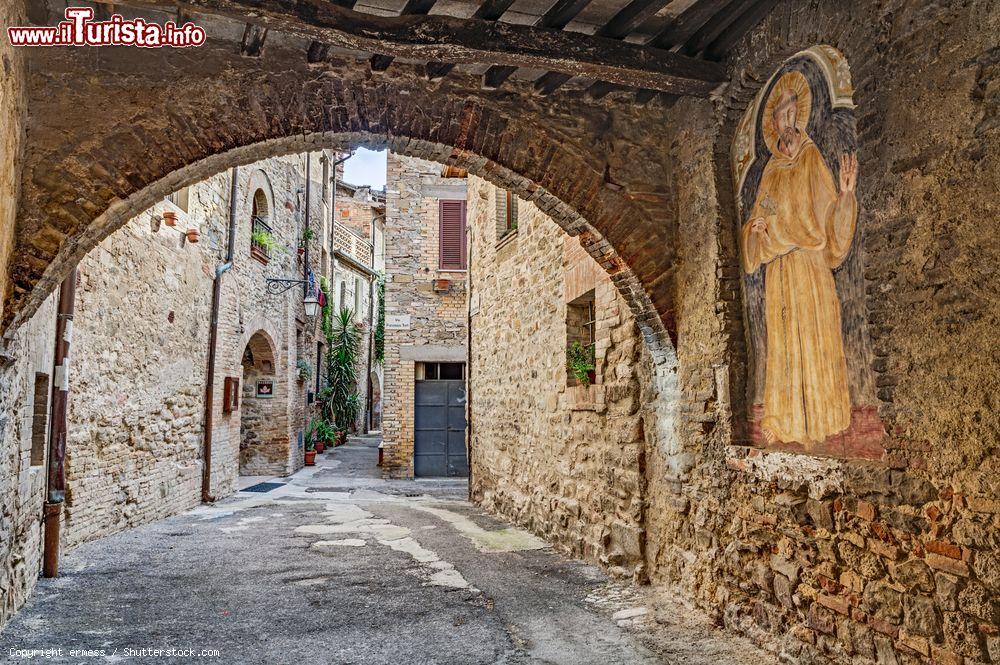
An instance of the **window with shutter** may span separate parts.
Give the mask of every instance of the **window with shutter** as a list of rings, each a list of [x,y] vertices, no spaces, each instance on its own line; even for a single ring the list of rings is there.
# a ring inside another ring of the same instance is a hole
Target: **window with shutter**
[[[444,270],[466,270],[466,205],[464,200],[440,200],[439,205],[439,214],[440,218],[439,231],[439,267]]]

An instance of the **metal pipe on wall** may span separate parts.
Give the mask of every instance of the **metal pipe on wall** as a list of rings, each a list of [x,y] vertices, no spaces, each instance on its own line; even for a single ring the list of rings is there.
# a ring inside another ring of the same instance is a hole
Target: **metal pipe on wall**
[[[369,277],[369,284],[368,347],[367,373],[366,380],[367,385],[365,415],[365,423],[366,433],[370,432],[372,428],[373,388],[371,379],[373,359],[374,327],[374,301],[377,290],[374,278]],[[371,223],[371,269],[375,270],[375,261],[376,251],[375,247],[376,233],[376,222],[380,217],[384,220],[385,214],[373,216]]]
[[[202,503],[213,503],[216,499],[211,493],[211,477],[214,410],[214,382],[219,314],[221,299],[221,276],[232,268],[235,250],[235,237],[238,185],[238,168],[234,166],[231,170],[231,183],[228,237],[226,261],[216,267],[212,296],[206,383],[203,444],[203,468],[201,494]]]
[[[55,578],[58,574],[60,535],[62,508],[65,498],[65,455],[67,431],[67,411],[69,395],[70,358],[77,270],[75,266],[61,284],[56,324],[53,381],[50,404],[52,420],[48,443],[47,494],[43,512],[44,532],[43,576]]]

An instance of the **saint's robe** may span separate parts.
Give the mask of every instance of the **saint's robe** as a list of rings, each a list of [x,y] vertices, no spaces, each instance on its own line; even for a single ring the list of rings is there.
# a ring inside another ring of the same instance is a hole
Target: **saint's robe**
[[[832,175],[816,145],[805,136],[797,152],[791,158],[778,150],[771,156],[763,172],[755,204],[741,235],[743,269],[749,274],[765,264],[765,314],[767,333],[763,429],[771,431],[780,442],[816,443],[848,428],[852,417],[839,304],[832,270],[841,264],[849,252],[856,225],[857,205],[854,193],[839,197]],[[751,231],[751,222],[762,217],[767,223],[767,234]]]

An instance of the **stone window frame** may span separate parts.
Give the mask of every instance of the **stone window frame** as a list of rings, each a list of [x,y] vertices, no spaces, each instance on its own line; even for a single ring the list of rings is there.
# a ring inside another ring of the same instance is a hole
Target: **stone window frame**
[[[596,297],[597,291],[595,287],[566,303],[565,326],[566,345],[567,350],[574,342],[581,342],[586,347],[591,348],[595,363],[595,379],[591,385],[595,385],[599,383],[596,376],[597,354]],[[567,386],[575,386],[580,385],[571,372],[567,371],[566,378]],[[583,323],[576,322],[572,319],[582,319]]]
[[[50,402],[52,386],[49,373],[35,372],[34,377],[30,415],[30,466],[35,467],[45,466],[48,435],[49,430]]]
[[[519,212],[518,197],[510,190],[497,188],[495,194],[496,218],[496,243],[498,247],[505,244],[518,235],[519,223]]]
[[[185,186],[168,195],[164,200],[168,202],[185,214],[189,213],[190,205],[190,186]]]

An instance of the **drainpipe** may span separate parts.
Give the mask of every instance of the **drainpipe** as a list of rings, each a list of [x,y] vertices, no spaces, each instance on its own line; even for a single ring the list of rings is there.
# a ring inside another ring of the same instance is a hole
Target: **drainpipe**
[[[44,533],[43,575],[49,578],[58,576],[61,514],[65,496],[65,478],[64,467],[67,431],[67,412],[69,393],[70,350],[71,344],[77,270],[75,266],[61,285],[55,333],[54,379],[50,405],[52,418],[48,444],[47,495],[43,510]]]
[[[366,434],[372,430],[372,409],[373,391],[371,377],[373,360],[374,316],[374,300],[376,291],[374,278],[369,277],[370,287],[368,329],[368,349],[366,382],[367,386],[365,416]],[[384,218],[384,214],[374,216],[371,221],[371,268],[375,270],[375,257],[376,221],[380,218]]]
[[[472,375],[472,304],[473,282],[473,267],[472,252],[467,250],[467,270],[466,274],[467,302],[467,354],[465,387],[466,391],[466,435],[467,461],[469,472],[467,494],[468,501],[472,502],[473,474],[473,465],[472,442],[473,434],[472,401],[471,379]],[[473,228],[467,227],[468,239],[466,245],[467,249],[474,247]]]
[[[203,468],[201,496],[202,503],[210,503],[216,500],[210,491],[212,462],[214,378],[216,366],[216,352],[221,294],[221,276],[232,268],[235,249],[235,235],[237,204],[238,168],[234,166],[231,170],[231,193],[226,261],[216,267],[212,296],[205,401],[203,448]]]
[[[308,234],[310,228],[311,188],[311,153],[306,152],[305,175],[305,204],[304,227],[304,234]],[[303,298],[309,297],[309,241],[303,243],[304,248],[303,257]]]

